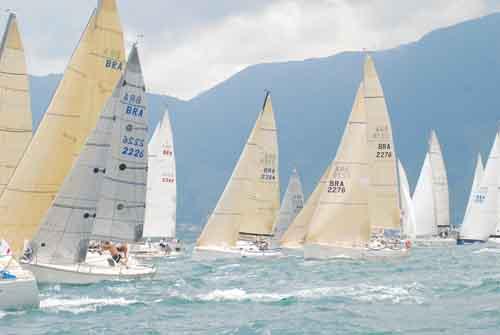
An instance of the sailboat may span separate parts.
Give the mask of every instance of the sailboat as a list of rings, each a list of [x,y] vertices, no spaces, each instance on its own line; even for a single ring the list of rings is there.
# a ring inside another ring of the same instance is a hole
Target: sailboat
[[[455,243],[455,239],[451,238],[449,204],[448,183],[445,165],[440,145],[436,133],[432,130],[429,140],[428,149],[413,197],[413,202],[415,210],[416,228],[416,237],[413,242],[418,245],[429,246]]]
[[[32,135],[29,84],[23,45],[15,13],[11,13],[8,18],[5,32],[1,41],[0,50],[0,130],[3,140],[3,157],[0,163],[0,194],[12,175]],[[0,310],[7,309],[15,309],[27,307],[39,307],[39,294],[36,280],[32,273],[22,269],[13,256],[9,246],[6,241],[0,240]]]
[[[402,234],[405,238],[410,239],[414,239],[416,232],[416,226],[415,216],[408,178],[404,167],[400,160],[398,160],[398,167],[400,190],[402,214],[401,212],[402,222]]]
[[[381,86],[372,60],[369,55],[365,61],[363,81],[360,85],[344,134],[327,178],[327,186],[322,191],[308,230],[304,250],[304,258],[310,259],[385,257],[399,256],[407,253],[408,245],[400,240],[399,190],[395,152],[392,137],[392,131]]]
[[[87,139],[82,150],[41,224],[36,236],[30,243],[30,252],[25,255],[23,266],[34,273],[38,281],[45,283],[86,284],[107,280],[119,280],[151,277],[157,272],[155,268],[134,263],[130,258],[127,263],[115,262],[103,255],[88,253],[90,241],[138,242],[142,235],[146,195],[147,161],[147,148],[144,143],[148,132],[147,122],[148,116],[145,87],[136,44],[130,53],[124,73],[102,112],[96,126]]]
[[[284,234],[299,212],[303,209],[304,203],[304,197],[300,177],[296,169],[294,169],[291,174],[287,188],[285,192],[281,207],[273,228],[273,235],[271,244],[273,248],[278,248],[281,240]]]
[[[25,241],[32,239],[64,180],[81,150],[89,133],[95,126],[100,113],[122,73],[124,56],[123,35],[115,0],[99,0],[97,8],[94,12],[74,52],[56,91],[41,122],[0,199],[0,236],[9,242],[15,254],[21,254]]]
[[[180,243],[176,239],[176,174],[175,157],[172,130],[168,112],[166,110],[162,120],[156,127],[148,146],[148,170],[146,204],[146,209],[144,227],[142,238],[143,240],[140,244],[132,245],[131,253],[138,257],[142,257],[146,258],[170,256],[180,253]]]
[[[281,238],[281,248],[283,249],[298,250],[303,248],[306,236],[309,226],[311,220],[318,203],[321,194],[327,183],[327,179],[331,169],[330,165],[323,174],[312,193],[307,200],[304,207],[297,215],[291,224]]]
[[[499,211],[498,206],[499,194],[500,142],[499,134],[497,131],[482,177],[480,172],[476,169],[476,174],[474,180],[477,186],[472,187],[470,198],[470,203],[458,235],[457,242],[458,245],[481,243],[487,242],[490,236],[495,234],[495,230],[498,223]]]
[[[280,192],[279,187],[277,132],[270,94],[269,91],[266,95],[262,109],[229,181],[215,208],[197,241],[194,254],[198,258],[238,257],[245,256],[277,256],[278,252],[268,250],[268,246],[276,216],[279,209]]]

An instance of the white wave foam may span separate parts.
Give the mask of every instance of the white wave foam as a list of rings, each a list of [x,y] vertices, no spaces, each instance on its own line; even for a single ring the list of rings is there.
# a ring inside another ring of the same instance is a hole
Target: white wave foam
[[[43,310],[48,310],[58,312],[70,312],[76,314],[91,312],[95,312],[98,308],[106,306],[126,306],[138,303],[138,300],[129,300],[122,298],[100,298],[78,297],[73,298],[66,298],[62,299],[58,298],[49,298],[45,299],[40,302],[40,308]]]
[[[493,253],[497,254],[500,253],[500,249],[496,248],[490,248],[486,247],[488,248],[483,248],[472,252],[475,254],[488,253]]]
[[[417,293],[422,288],[419,284],[416,283],[400,287],[361,285],[349,287],[325,287],[300,290],[288,293],[251,293],[239,288],[223,290],[215,290],[206,294],[196,296],[196,299],[202,301],[214,301],[218,302],[225,301],[240,301],[269,302],[276,302],[287,299],[294,299],[312,300],[324,298],[339,297],[349,298],[357,301],[366,302],[382,302],[387,301],[395,304],[404,303],[415,303],[420,304],[424,302],[423,297]]]

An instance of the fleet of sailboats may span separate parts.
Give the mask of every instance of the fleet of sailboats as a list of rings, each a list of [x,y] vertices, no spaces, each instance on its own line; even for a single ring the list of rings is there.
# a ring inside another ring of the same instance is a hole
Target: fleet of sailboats
[[[116,0],[99,0],[38,128],[33,136],[28,75],[24,51],[16,16],[10,13],[0,47],[0,133],[5,144],[0,169],[0,309],[39,306],[38,283],[89,284],[103,281],[153,278],[157,269],[136,259],[169,256],[181,252],[181,244],[176,238],[177,179],[173,133],[168,110],[164,114],[148,143],[148,103],[137,43],[133,45],[126,61],[123,35]],[[436,132],[431,130],[426,156],[412,197],[408,176],[395,148],[392,125],[383,90],[373,59],[368,54],[363,65],[363,75],[337,152],[305,203],[299,173],[293,170],[281,204],[280,192],[278,133],[270,93],[266,92],[263,105],[230,178],[196,243],[193,254],[198,259],[255,257],[260,258],[285,256],[288,250],[302,251],[305,259],[402,257],[408,254],[412,245],[470,244],[491,241],[500,242],[500,132],[497,133],[485,168],[479,155],[465,215],[457,238],[451,226],[448,178],[444,158]]]

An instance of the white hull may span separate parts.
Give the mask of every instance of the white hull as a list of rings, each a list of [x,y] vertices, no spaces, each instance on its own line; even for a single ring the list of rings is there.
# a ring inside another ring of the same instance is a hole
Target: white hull
[[[23,267],[33,273],[39,283],[56,284],[62,284],[79,285],[92,284],[104,281],[123,281],[152,278],[156,274],[156,269],[152,267],[135,265],[127,267],[123,265],[109,266],[84,263],[72,265],[58,265],[48,264],[22,263]]]
[[[262,250],[256,249],[252,249],[248,248],[250,249],[245,249],[241,250],[241,256],[245,258],[274,258],[281,257],[284,255],[283,254],[280,249],[268,249]]]
[[[357,248],[353,247],[348,247],[325,245],[312,244],[304,246],[304,258],[307,260],[317,260],[340,259],[386,259],[404,257],[409,254],[409,249],[391,249],[387,248],[381,249],[373,249],[362,247]]]
[[[443,247],[456,245],[457,241],[453,238],[441,238],[438,237],[434,238],[416,238],[411,240],[413,248],[414,247]]]
[[[0,310],[4,310],[19,309],[39,306],[39,293],[36,280],[32,273],[22,269],[15,261],[12,261],[12,265],[7,268],[7,271],[17,277],[16,279],[0,279]]]
[[[193,260],[213,260],[222,259],[241,258],[241,250],[237,248],[228,248],[206,247],[195,247],[193,251]]]
[[[130,250],[130,254],[134,257],[138,259],[166,258],[167,257],[176,257],[182,254],[182,251],[177,251],[173,248],[169,251],[166,249],[161,247],[158,243],[153,243],[149,244],[145,243],[143,244],[137,244],[131,245]]]

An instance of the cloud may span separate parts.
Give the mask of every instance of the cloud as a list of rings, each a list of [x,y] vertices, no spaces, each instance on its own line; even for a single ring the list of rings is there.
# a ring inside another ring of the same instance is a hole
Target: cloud
[[[127,41],[132,43],[138,34],[144,34],[141,51],[148,86],[152,91],[188,98],[210,87],[249,65],[262,62],[283,61],[325,56],[346,50],[381,49],[416,40],[431,30],[487,14],[500,9],[499,0],[424,0],[416,1],[382,0],[215,0],[208,1],[190,0],[150,0],[146,1],[120,0],[119,5]],[[12,6],[18,12],[28,54],[31,72],[38,74],[62,71],[96,2],[90,1],[49,0],[43,1],[16,0],[4,0],[4,7]]]

